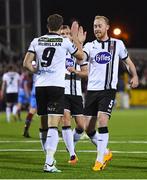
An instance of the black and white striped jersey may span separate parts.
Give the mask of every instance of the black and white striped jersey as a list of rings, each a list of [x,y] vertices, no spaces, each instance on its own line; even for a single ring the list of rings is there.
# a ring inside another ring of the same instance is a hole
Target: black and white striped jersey
[[[89,68],[88,83],[87,90],[100,90],[115,89],[117,88],[118,76],[118,72],[119,60],[125,60],[128,56],[128,52],[124,44],[121,40],[113,38],[110,38],[106,41],[101,41],[95,40],[91,42],[89,42],[85,44],[83,49],[84,51],[87,55],[87,59],[89,62]]]
[[[73,67],[77,70],[79,71],[81,70],[81,66],[83,66],[87,65],[87,62],[84,63],[80,65],[76,63],[76,59],[68,53],[66,59],[66,66],[65,81],[65,94],[69,95],[82,96],[81,78],[79,76],[72,72],[72,73],[67,70],[68,67]]]
[[[49,34],[34,39],[31,43],[29,48],[28,49],[29,52],[31,52],[35,53],[36,61],[38,67],[38,71],[36,76],[35,87],[44,86],[50,86],[65,87],[65,65],[66,55],[68,51],[70,54],[74,54],[77,50],[77,47],[67,38],[63,38],[63,37],[57,34],[53,33],[47,33]]]

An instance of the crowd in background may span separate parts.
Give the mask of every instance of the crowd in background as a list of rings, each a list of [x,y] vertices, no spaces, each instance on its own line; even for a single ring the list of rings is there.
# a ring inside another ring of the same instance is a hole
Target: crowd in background
[[[6,53],[2,48],[0,51],[0,86],[1,88],[2,78],[3,74],[7,71],[7,68],[9,64],[13,64],[15,66],[16,70],[20,75],[21,73],[23,58],[21,55],[11,55],[11,56]],[[137,72],[139,77],[139,85],[138,89],[147,89],[147,59],[143,58],[140,58],[132,57],[133,60],[135,65],[136,65]],[[126,74],[128,74],[127,68],[124,65],[120,64],[119,74],[118,91],[122,92],[126,91],[126,90],[128,86],[129,80],[130,79],[126,78]],[[5,101],[4,103],[0,98],[0,111],[4,109],[5,105]],[[86,90],[86,81],[82,81],[82,91],[85,92]]]
[[[7,55],[3,49],[1,49],[0,54],[0,111],[4,110],[6,105],[5,102],[5,98],[3,99],[1,98],[1,94],[2,80],[3,74],[7,72],[8,70],[9,65],[13,65],[14,70],[20,74],[21,75],[23,68],[22,64],[23,60],[23,57],[18,55]],[[32,76],[33,75],[29,73],[30,77],[30,81],[31,83]]]

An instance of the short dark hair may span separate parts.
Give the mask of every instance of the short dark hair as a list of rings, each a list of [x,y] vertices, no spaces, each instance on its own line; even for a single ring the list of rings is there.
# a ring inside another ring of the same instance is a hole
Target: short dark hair
[[[15,69],[14,65],[12,64],[8,64],[7,69],[7,71],[14,71]]]
[[[70,29],[70,26],[68,25],[62,25],[61,30],[68,29]]]
[[[49,30],[54,31],[58,31],[62,25],[63,23],[63,17],[61,15],[57,14],[54,14],[50,15],[47,19],[47,28],[48,26]]]

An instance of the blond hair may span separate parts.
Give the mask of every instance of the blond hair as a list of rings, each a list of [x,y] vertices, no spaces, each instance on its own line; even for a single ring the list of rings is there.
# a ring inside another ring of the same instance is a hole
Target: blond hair
[[[104,20],[108,26],[109,24],[109,19],[108,18],[104,16],[96,15],[94,19],[95,20],[100,19],[104,19]]]

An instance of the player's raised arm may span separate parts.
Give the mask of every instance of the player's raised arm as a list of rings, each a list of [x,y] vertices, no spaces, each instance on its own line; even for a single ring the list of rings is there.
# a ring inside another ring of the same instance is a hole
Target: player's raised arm
[[[75,57],[79,60],[83,60],[84,56],[84,53],[82,49],[83,43],[85,41],[86,37],[86,32],[85,34],[81,25],[79,28],[79,25],[77,21],[75,21],[72,23],[71,30],[72,39],[75,45],[77,46],[78,50],[75,54]]]

